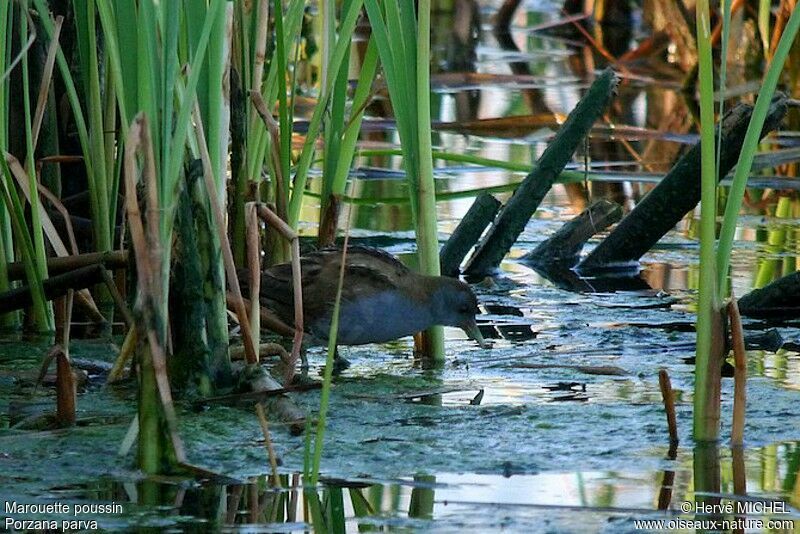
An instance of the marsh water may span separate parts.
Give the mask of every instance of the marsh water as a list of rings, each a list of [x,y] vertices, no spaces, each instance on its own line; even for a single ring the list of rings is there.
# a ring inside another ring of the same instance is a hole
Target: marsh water
[[[695,303],[698,274],[698,246],[691,214],[644,257],[639,275],[607,293],[600,281],[586,280],[586,292],[569,291],[517,260],[594,200],[608,197],[630,209],[681,151],[696,141],[690,109],[679,90],[683,74],[667,62],[651,60],[624,66],[618,96],[575,159],[575,168],[596,172],[586,184],[555,185],[495,277],[474,283],[483,310],[478,322],[493,348],[483,350],[457,330],[447,330],[447,361],[442,369],[424,369],[413,357],[411,340],[341,350],[352,366],[334,381],[322,466],[325,506],[341,511],[333,530],[584,532],[634,532],[637,520],[688,518],[686,502],[787,502],[785,510],[753,511],[748,518],[795,521],[764,530],[800,530],[800,323],[766,324],[748,321],[748,400],[744,452],[727,449],[733,389],[731,378],[722,381],[722,440],[717,450],[699,450],[691,438]],[[90,515],[106,529],[297,531],[308,530],[301,492],[305,440],[275,424],[271,432],[284,489],[271,489],[264,478],[269,468],[259,421],[250,407],[181,405],[180,427],[190,461],[230,480],[144,479],[133,470],[134,454],[116,455],[135,413],[135,394],[128,388],[106,388],[91,380],[78,401],[79,427],[61,431],[25,432],[9,428],[8,414],[12,403],[53,402],[53,390],[31,385],[50,340],[8,334],[0,342],[0,428],[0,500],[11,502],[120,503],[123,513]],[[527,2],[518,10],[509,39],[494,37],[489,22],[498,6],[486,3],[475,6],[478,25],[462,38],[457,18],[440,17],[435,44],[438,74],[434,74],[434,145],[443,150],[526,164],[542,153],[562,117],[571,110],[596,70],[607,64],[565,23],[555,31],[533,30],[563,18],[560,2]],[[353,241],[380,246],[410,262],[414,244],[409,207],[394,200],[406,195],[399,157],[361,157],[348,194],[360,200],[344,210]],[[762,203],[752,200],[740,221],[732,267],[732,288],[738,296],[752,289],[759,266],[771,261],[776,275],[800,265],[800,209],[795,195],[793,217],[776,219],[774,195]],[[492,167],[436,162],[438,192],[449,193],[518,183],[525,175]],[[677,395],[678,446],[671,449],[657,377],[667,368]],[[376,118],[366,124],[365,148],[396,148],[399,141],[390,121]],[[456,196],[438,204],[442,241],[470,207],[473,198]],[[74,340],[72,357],[113,361],[118,349],[109,341]],[[639,15],[634,12],[625,38],[617,37],[617,56],[644,36]],[[697,491],[696,460],[720,483],[716,493]],[[785,130],[772,138],[771,148],[791,152],[797,132]],[[318,391],[293,396],[312,413],[319,407]],[[315,232],[317,212],[312,199],[304,212],[306,234]],[[537,117],[487,128],[481,120],[511,116]],[[325,355],[312,350],[310,376],[319,377]],[[766,241],[774,230],[785,230],[784,246],[777,248]],[[797,190],[794,178],[783,178],[781,190]],[[774,168],[756,178],[774,183]]]

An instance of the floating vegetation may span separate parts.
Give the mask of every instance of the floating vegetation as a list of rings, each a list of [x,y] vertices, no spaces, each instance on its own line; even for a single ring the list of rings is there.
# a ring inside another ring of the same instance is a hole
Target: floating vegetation
[[[478,2],[214,0],[199,2],[18,0],[0,3],[0,486],[6,529],[157,529],[349,532],[376,530],[567,531],[690,529],[793,531],[800,522],[800,436],[796,406],[800,383],[798,105],[800,11],[788,0],[683,4],[600,1],[530,5]]]

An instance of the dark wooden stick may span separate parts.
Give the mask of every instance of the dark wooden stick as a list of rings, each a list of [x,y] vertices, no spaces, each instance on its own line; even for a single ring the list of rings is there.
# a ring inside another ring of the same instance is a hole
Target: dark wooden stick
[[[111,252],[100,252],[83,254],[68,256],[47,258],[47,266],[48,272],[51,276],[65,273],[82,267],[86,267],[95,264],[102,264],[108,268],[113,269],[123,269],[127,267],[128,259],[128,251],[113,251]],[[8,265],[8,274],[10,280],[21,280],[25,278],[24,264],[21,262],[16,262]]]
[[[613,267],[627,267],[637,262],[655,243],[681,220],[685,214],[695,208],[700,199],[700,142],[684,155],[661,181],[621,222],[609,236],[580,263],[579,270],[584,272]],[[721,122],[722,142],[718,179],[722,179],[737,162],[752,113],[752,106],[740,104],[727,113]],[[780,93],[776,93],[762,130],[762,137],[779,126],[787,112],[787,97]]]
[[[576,217],[566,223],[552,236],[538,245],[534,250],[524,255],[520,260],[527,263],[540,265],[546,264],[570,262],[574,265],[581,250],[586,242],[597,233],[601,232],[622,218],[622,207],[611,201],[603,199],[594,203]]]
[[[102,265],[96,264],[45,279],[43,283],[45,298],[49,300],[65,295],[69,289],[83,289],[99,283],[103,282]],[[23,286],[0,294],[0,314],[24,308],[32,304],[32,298],[29,286]]]
[[[488,193],[483,193],[477,197],[468,211],[464,216],[440,251],[441,274],[445,276],[456,277],[460,274],[460,264],[471,248],[477,243],[485,229],[491,224],[500,208],[501,204],[495,197]]]
[[[495,220],[494,224],[481,241],[466,265],[465,273],[472,276],[485,275],[496,268],[510,249],[545,196],[595,121],[605,109],[617,86],[618,79],[613,70],[607,69],[599,75],[564,123],[555,137],[545,150],[532,171],[521,183]]]
[[[800,270],[772,282],[763,288],[756,289],[740,298],[738,302],[738,308],[741,314],[748,317],[763,319],[791,319],[800,317]]]

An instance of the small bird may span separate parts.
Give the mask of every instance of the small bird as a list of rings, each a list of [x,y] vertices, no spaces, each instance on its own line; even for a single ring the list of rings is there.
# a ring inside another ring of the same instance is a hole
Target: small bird
[[[434,325],[458,327],[483,347],[484,343],[474,317],[480,312],[476,296],[466,283],[447,277],[422,275],[412,271],[389,253],[376,248],[361,246],[350,246],[347,250],[341,299],[337,345],[357,345],[386,342],[422,331]],[[339,278],[342,254],[342,248],[326,248],[301,256],[304,324],[313,344],[327,344]],[[294,317],[292,271],[290,262],[267,268],[262,272],[260,301],[263,305],[271,310],[287,325],[292,325]]]

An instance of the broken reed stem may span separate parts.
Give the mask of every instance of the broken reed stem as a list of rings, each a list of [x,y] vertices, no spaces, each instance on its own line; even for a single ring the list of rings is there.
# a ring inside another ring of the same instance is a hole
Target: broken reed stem
[[[66,341],[69,335],[69,319],[67,316],[67,301],[72,295],[70,294],[73,290],[68,290],[67,294],[53,300],[53,305],[55,321],[55,344],[64,346],[66,351],[68,344]]]
[[[274,312],[263,306],[260,310],[260,320],[263,327],[279,335],[286,337],[293,337],[296,333],[295,328],[284,323]],[[229,290],[226,294],[227,307],[233,311],[235,298]],[[251,306],[249,298],[243,298],[244,305],[249,308]],[[234,315],[232,320],[237,321],[237,317]]]
[[[41,172],[42,164],[40,160],[36,166],[37,188],[40,194],[44,196],[59,213],[62,216],[70,245],[72,255],[79,255],[79,251],[73,228],[72,219],[67,209],[59,199],[41,183]],[[62,256],[66,258],[71,256]]]
[[[257,210],[254,202],[245,203],[246,251],[249,281],[250,295],[260,295],[261,265],[260,252],[261,252],[259,232],[259,221],[257,217]],[[257,353],[259,351],[261,324],[260,317],[260,298],[250,298],[249,314],[251,333],[253,337],[253,344]]]
[[[291,358],[288,368],[293,374],[295,365],[300,356],[301,345],[302,347],[304,325],[302,285],[299,238],[295,231],[283,220],[262,203],[257,203],[257,214],[267,224],[274,228],[285,238],[291,242],[294,318],[294,334]],[[287,379],[291,379],[291,375]]]
[[[84,267],[99,263],[112,270],[127,268],[128,256],[128,250],[119,250],[121,251],[103,252],[96,252],[66,256],[57,256],[48,258],[47,263],[48,275],[53,276]],[[8,263],[9,280],[16,280],[25,279],[24,266],[22,262]]]
[[[198,102],[195,102],[193,113],[203,169],[203,174],[205,186],[208,193],[210,208],[220,243],[228,284],[234,296],[234,307],[239,320],[246,353],[246,362],[251,365],[259,362],[248,317],[241,292],[231,249],[227,234],[224,216],[222,212],[216,188],[213,182],[213,173]]]
[[[741,318],[738,307],[737,301],[733,295],[728,304],[728,309],[734,358],[734,400],[731,433],[731,446],[736,447],[741,447],[743,443],[746,403],[746,351]]]
[[[265,443],[272,471],[273,483],[274,487],[281,488],[281,483],[278,472],[277,465],[277,461],[269,432],[268,423],[264,409],[260,403],[256,403],[255,407],[256,411],[265,441]]]
[[[659,383],[667,417],[668,429],[671,443],[677,444],[679,440],[676,419],[674,393],[671,386],[671,382],[666,368],[659,371]]]
[[[125,145],[124,163],[125,203],[139,281],[142,321],[150,352],[141,358],[144,380],[149,380],[147,367],[152,367],[149,372],[153,373],[166,424],[166,430],[177,462],[185,462],[185,451],[178,432],[177,420],[166,370],[166,360],[165,349],[155,329],[147,328],[161,318],[157,303],[162,299],[163,291],[160,275],[162,248],[159,232],[160,217],[156,181],[155,158],[149,132],[148,119],[144,113],[138,113],[129,129]],[[137,169],[137,153],[140,149],[144,159],[144,166],[141,179],[145,187],[147,229],[143,224],[138,202],[136,185]],[[157,447],[148,449],[145,440],[156,439],[150,432],[159,422],[157,414],[146,414],[154,419],[146,421],[139,420],[140,425],[147,425],[148,430],[140,440],[140,454],[144,450],[158,453]],[[140,461],[140,467],[149,470],[155,470],[157,458],[151,457]],[[143,407],[140,399],[139,413],[143,413]],[[152,402],[145,410],[153,408]]]
[[[138,334],[136,324],[129,328],[117,358],[107,378],[106,383],[111,384],[116,382],[122,379],[124,371],[127,365],[132,359],[137,343]]]
[[[281,162],[281,138],[279,130],[279,125],[267,108],[266,104],[260,92],[256,91],[251,91],[250,93],[252,104],[264,123],[271,138],[271,153],[275,175],[275,201],[278,217],[282,220],[287,219],[286,199],[288,195],[288,191],[284,191],[285,184]]]
[[[99,266],[103,280],[118,310],[122,316],[126,326],[130,329],[133,326],[134,322],[133,316],[127,305],[124,298],[119,291],[115,282],[110,272],[101,265]]]
[[[68,257],[69,253],[47,212],[41,203],[37,203],[37,212],[41,226],[56,255],[63,257]],[[30,182],[28,174],[16,158],[8,153],[3,153],[9,168],[29,204],[33,207],[34,195],[29,187]],[[91,295],[87,289],[82,289],[77,293],[79,303],[87,307],[90,314],[97,320],[98,315],[103,321],[105,320],[97,309]],[[42,193],[44,188],[39,184],[36,189]],[[55,198],[52,194],[47,196],[50,200]],[[72,224],[67,222],[68,231]],[[71,220],[67,216],[66,221]],[[54,204],[58,208],[58,203]]]

